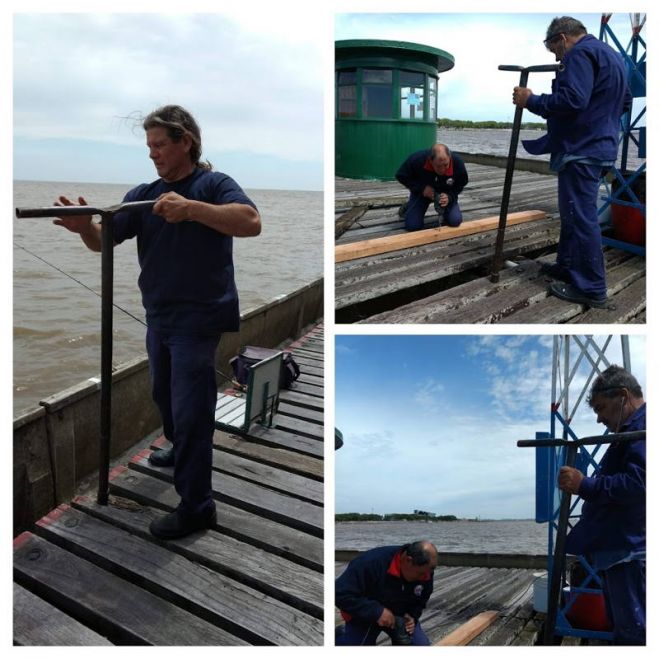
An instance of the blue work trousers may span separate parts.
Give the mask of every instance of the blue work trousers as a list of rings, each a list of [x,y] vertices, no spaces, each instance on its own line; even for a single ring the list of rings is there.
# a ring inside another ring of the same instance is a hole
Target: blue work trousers
[[[597,203],[601,166],[571,161],[558,174],[558,196],[561,228],[557,254],[557,263],[568,271],[574,286],[588,296],[598,298],[605,297],[607,292],[601,234],[597,211]]]
[[[185,514],[192,516],[205,514],[213,505],[211,480],[212,468],[212,440],[215,428],[215,412],[217,393],[215,362],[215,352],[221,336],[199,336],[164,333],[148,328],[146,341],[152,385],[152,395],[161,415],[165,437],[172,442],[175,456],[174,475],[175,488],[181,499],[179,509]]]
[[[645,645],[646,639],[646,593],[645,561],[634,560],[629,562],[619,563],[602,572],[603,580],[603,588],[608,616],[613,625],[614,645]]]
[[[350,620],[343,625],[337,632],[335,639],[335,645],[340,646],[374,646],[380,633],[384,632],[389,634],[390,630],[379,626],[375,623],[370,624],[355,620]],[[429,646],[430,642],[418,622],[410,638],[412,646]]]
[[[421,194],[411,193],[407,203],[404,217],[405,223],[405,229],[408,231],[415,231],[424,228],[424,218],[427,210],[431,202],[431,200]],[[443,218],[440,216],[441,223],[452,227],[456,227],[460,225],[462,221],[462,214],[458,202],[456,201],[447,205],[443,210]]]

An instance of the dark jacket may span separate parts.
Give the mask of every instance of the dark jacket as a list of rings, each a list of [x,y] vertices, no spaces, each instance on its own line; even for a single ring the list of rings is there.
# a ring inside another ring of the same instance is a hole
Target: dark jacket
[[[624,550],[641,551],[646,549],[646,441],[612,443],[601,459],[599,473],[592,477],[584,477],[579,489],[579,495],[584,501],[580,520],[568,535],[566,549],[568,553],[583,554],[594,551]],[[646,426],[645,403],[622,425],[621,432],[644,430]]]
[[[451,163],[446,175],[439,176],[433,169],[431,162],[431,149],[425,149],[411,154],[402,164],[396,174],[396,179],[413,193],[421,195],[426,186],[430,186],[440,193],[446,193],[449,198],[449,205],[457,201],[459,195],[468,182],[468,175],[463,160],[457,154],[451,153]]]
[[[617,156],[621,114],[631,108],[632,99],[627,83],[626,71],[622,57],[609,46],[592,35],[586,35],[567,52],[562,61],[563,67],[552,82],[552,94],[531,95],[528,99],[526,109],[547,119],[548,134],[536,140],[524,140],[523,145],[528,152],[536,155],[544,153],[575,155],[603,160],[615,160]]]
[[[343,612],[345,619],[356,618],[370,623],[377,622],[385,607],[391,610],[394,615],[401,616],[406,612],[418,621],[433,589],[433,572],[430,572],[424,581],[406,582],[401,575],[399,565],[402,547],[398,546],[386,546],[367,551],[351,561],[341,576],[336,580],[335,589],[336,606]]]

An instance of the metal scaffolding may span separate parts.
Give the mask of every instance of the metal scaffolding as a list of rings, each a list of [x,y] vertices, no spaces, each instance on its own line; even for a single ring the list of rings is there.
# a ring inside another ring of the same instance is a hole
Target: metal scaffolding
[[[646,159],[646,127],[641,125],[646,113],[646,108],[644,103],[640,109],[631,108],[621,119],[621,129],[620,138],[621,154],[620,163],[612,168],[606,178],[602,180],[606,192],[602,195],[598,213],[601,219],[604,244],[645,256],[644,235],[641,230],[643,241],[636,239],[632,242],[611,236],[613,225],[611,217],[614,211],[621,215],[623,222],[639,221],[644,225],[646,214],[645,191],[645,180],[646,162],[633,169],[628,168],[631,148],[635,148],[639,159]],[[627,46],[623,46],[610,25],[611,14],[602,14],[599,39],[608,43],[620,53],[625,62],[630,90],[634,99],[646,98],[646,44],[641,34],[646,18],[646,14],[630,13],[631,36]],[[634,230],[635,235],[639,236],[639,231]],[[630,231],[625,231],[625,235],[630,235]]]
[[[579,497],[562,496],[557,487],[558,472],[563,465],[574,466],[584,473],[590,474],[599,470],[599,461],[604,453],[607,432],[601,439],[603,443],[594,443],[592,438],[580,439],[575,426],[575,419],[595,378],[610,365],[610,353],[617,342],[614,336],[596,338],[592,336],[556,335],[554,339],[552,370],[552,395],[550,421],[550,431],[536,434],[537,439],[552,445],[536,447],[536,522],[548,523],[548,581],[549,585],[547,615],[545,626],[545,643],[550,645],[556,637],[568,636],[612,640],[612,632],[603,630],[581,629],[574,622],[574,607],[580,595],[603,598],[601,578],[582,555],[576,558],[581,569],[582,581],[572,584],[565,558],[565,536],[580,516],[581,501]],[[631,365],[628,336],[620,336],[623,367],[631,372]],[[557,439],[566,440],[559,446]]]

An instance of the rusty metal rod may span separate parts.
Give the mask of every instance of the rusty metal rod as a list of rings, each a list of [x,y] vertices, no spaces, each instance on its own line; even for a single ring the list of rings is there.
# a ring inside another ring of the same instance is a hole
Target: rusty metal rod
[[[116,214],[123,211],[133,212],[152,209],[155,200],[135,202],[127,202],[104,208],[89,206],[58,206],[38,208],[16,208],[16,216],[20,218],[69,217],[71,216],[101,215],[101,268],[102,272],[101,311],[101,374],[99,464],[99,476],[97,500],[100,505],[107,505],[109,496],[109,475],[111,444],[112,396],[112,363],[113,249],[114,245],[112,229],[113,219]]]
[[[500,211],[499,222],[494,256],[491,269],[490,280],[494,283],[499,282],[499,272],[503,266],[503,248],[509,203],[520,131],[523,108],[516,105],[506,169]],[[538,65],[527,67],[512,65],[499,65],[498,70],[520,72],[519,87],[527,87],[529,72],[550,72],[557,71],[560,67],[559,63],[550,65]]]

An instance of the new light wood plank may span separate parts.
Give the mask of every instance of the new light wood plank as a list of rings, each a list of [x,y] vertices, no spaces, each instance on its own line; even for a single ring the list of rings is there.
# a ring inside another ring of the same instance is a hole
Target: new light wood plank
[[[466,222],[457,227],[445,227],[428,229],[352,243],[335,247],[335,262],[337,263],[374,255],[470,235],[498,228],[499,217],[492,216],[483,219]],[[506,224],[508,226],[544,219],[546,215],[545,211],[532,210],[508,214]]]
[[[499,615],[498,611],[485,611],[475,616],[452,632],[435,644],[437,646],[462,646],[466,645],[488,627],[497,619]]]

